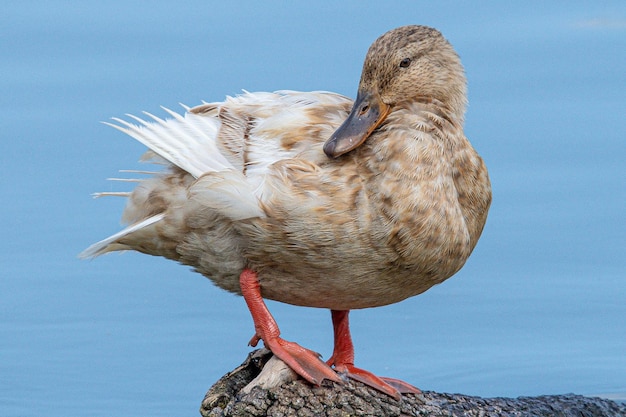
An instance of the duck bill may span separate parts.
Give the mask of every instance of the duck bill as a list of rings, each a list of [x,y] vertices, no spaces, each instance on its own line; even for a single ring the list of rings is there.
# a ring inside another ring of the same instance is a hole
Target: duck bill
[[[358,94],[352,109],[348,117],[344,122],[324,145],[323,149],[327,156],[331,158],[336,158],[360,146],[370,135],[385,119],[390,111],[390,106],[382,102],[379,96],[370,92],[360,90]]]

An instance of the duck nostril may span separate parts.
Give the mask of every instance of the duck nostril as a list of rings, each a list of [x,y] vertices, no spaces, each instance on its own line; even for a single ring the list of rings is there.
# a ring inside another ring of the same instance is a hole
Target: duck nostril
[[[360,113],[361,115],[365,113],[369,110],[369,105],[365,105],[361,108]]]

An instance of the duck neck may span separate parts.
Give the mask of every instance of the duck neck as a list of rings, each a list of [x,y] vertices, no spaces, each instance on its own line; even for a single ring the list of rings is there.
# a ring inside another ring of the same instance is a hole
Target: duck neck
[[[404,107],[408,110],[414,113],[418,113],[425,112],[434,115],[437,119],[441,119],[446,121],[450,124],[455,126],[462,127],[464,120],[465,107],[464,102],[451,101],[451,104],[447,104],[431,96],[421,96],[416,99],[407,103]]]

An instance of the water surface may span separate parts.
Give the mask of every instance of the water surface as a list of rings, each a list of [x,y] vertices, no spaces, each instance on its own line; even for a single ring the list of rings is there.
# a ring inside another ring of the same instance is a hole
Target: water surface
[[[242,299],[219,290],[203,277],[169,261],[131,253],[107,256],[87,263],[75,257],[84,247],[118,230],[122,199],[91,200],[89,193],[117,188],[106,180],[120,169],[137,168],[143,147],[99,122],[111,117],[185,103],[191,105],[246,91],[327,89],[354,97],[366,48],[380,34],[404,23],[437,26],[455,46],[467,68],[470,96],[466,132],[489,166],[495,198],[483,236],[467,266],[450,280],[420,296],[389,307],[353,312],[352,321],[358,364],[377,373],[402,378],[424,389],[487,396],[509,396],[572,393],[626,398],[626,246],[625,237],[626,179],[624,164],[626,129],[626,4],[618,1],[590,5],[583,2],[461,5],[455,2],[399,2],[386,5],[350,1],[339,4],[205,3],[49,2],[13,2],[0,17],[0,99],[2,127],[0,279],[0,408],[6,416],[195,415],[209,385],[244,360],[253,326]],[[333,344],[329,312],[270,303],[284,336],[329,356]]]

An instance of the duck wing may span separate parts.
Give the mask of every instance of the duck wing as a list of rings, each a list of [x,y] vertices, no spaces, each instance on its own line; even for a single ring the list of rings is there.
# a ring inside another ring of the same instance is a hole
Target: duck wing
[[[96,196],[121,195],[130,197],[122,219],[131,225],[114,235],[92,245],[78,256],[82,258],[91,258],[110,251],[134,249],[151,241],[158,249],[143,251],[158,255],[162,243],[158,241],[160,223],[165,221],[173,207],[184,207],[191,202],[197,203],[215,214],[231,221],[264,216],[262,203],[267,194],[264,190],[264,179],[275,163],[293,158],[305,159],[313,163],[327,159],[322,150],[323,143],[342,122],[351,108],[352,100],[337,94],[325,92],[300,92],[284,90],[272,93],[248,93],[228,98],[223,102],[207,103],[191,108],[184,106],[184,115],[163,107],[170,117],[165,120],[144,111],[147,120],[128,114],[130,121],[113,117],[113,123],[105,123],[132,137],[150,149],[143,159],[166,165],[166,170],[140,182],[132,193],[97,193]]]

